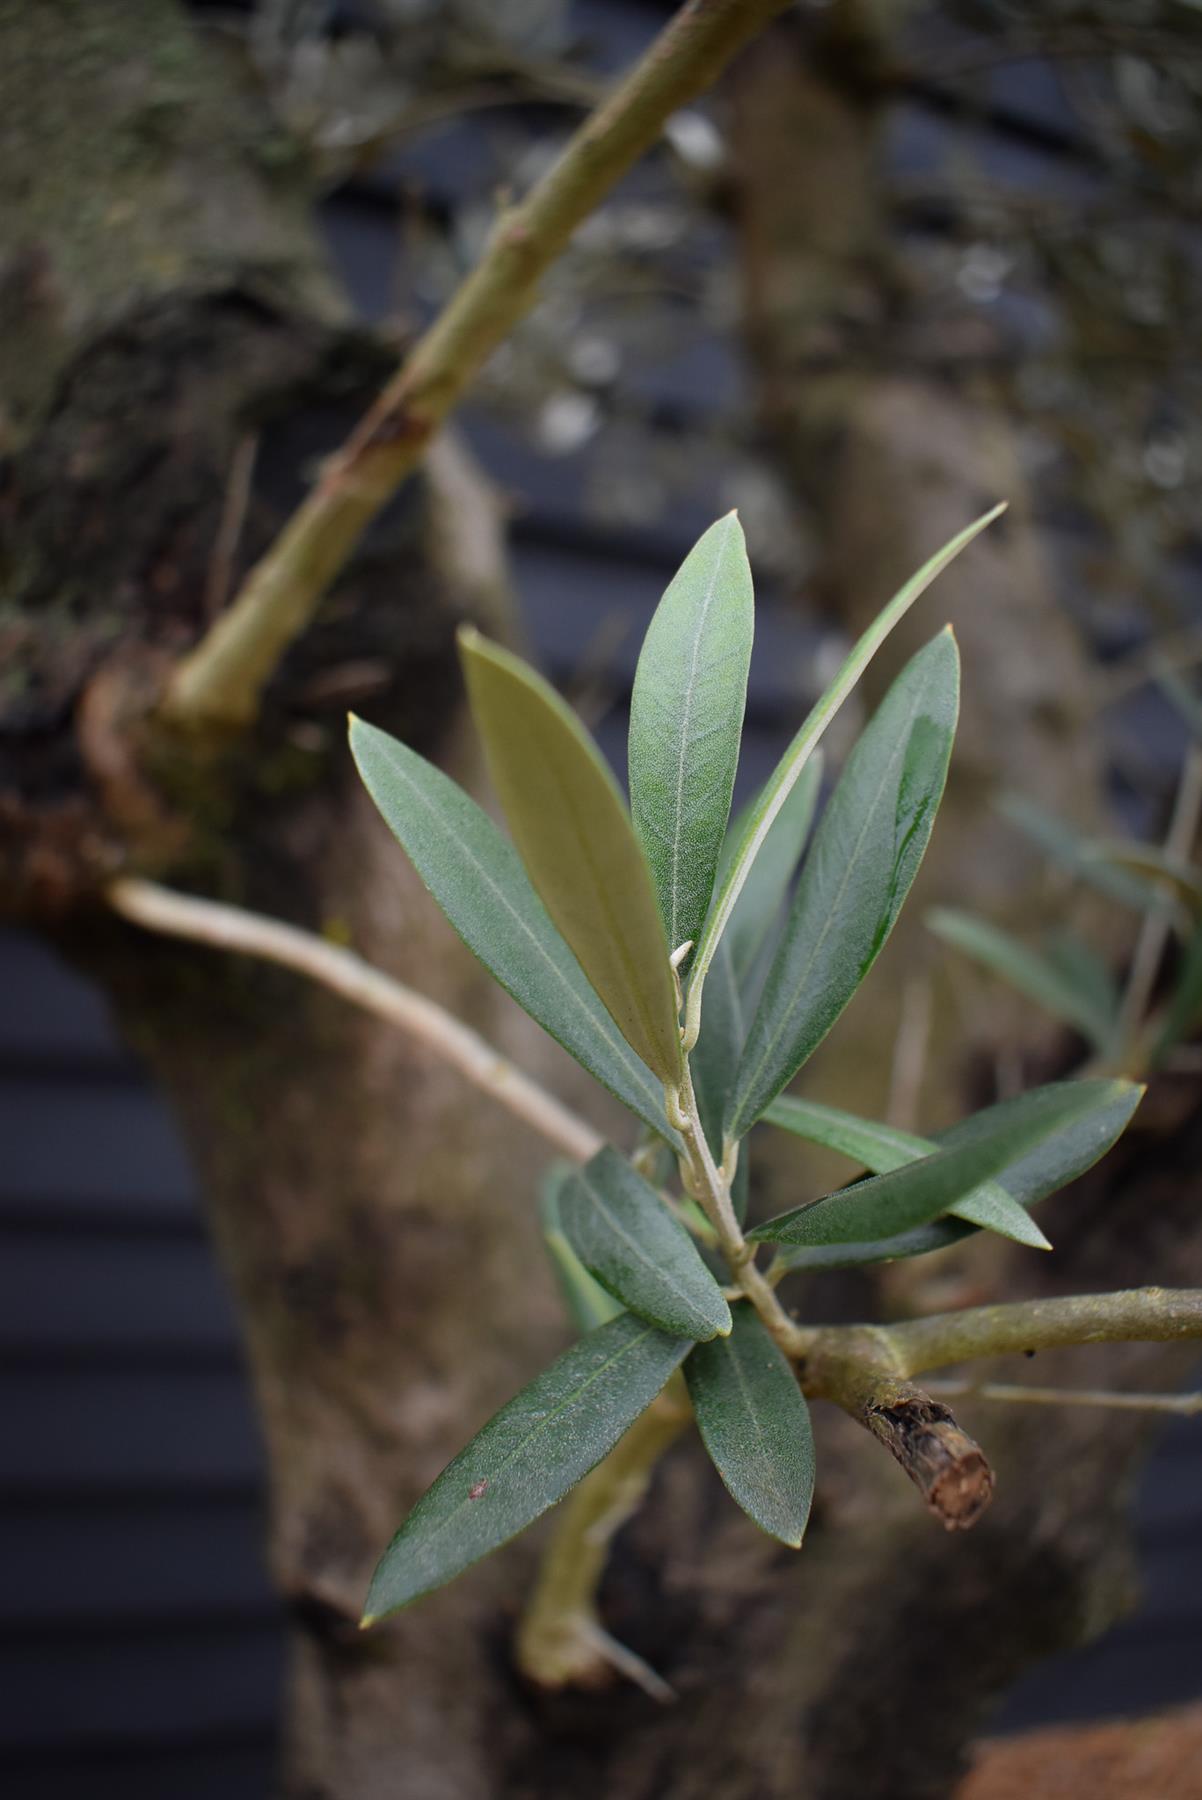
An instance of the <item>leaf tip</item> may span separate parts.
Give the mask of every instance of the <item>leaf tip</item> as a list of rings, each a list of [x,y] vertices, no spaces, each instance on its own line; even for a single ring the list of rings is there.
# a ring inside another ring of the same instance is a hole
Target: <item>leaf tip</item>
[[[359,1622],[358,1628],[361,1632],[370,1629],[379,1622],[380,1615],[369,1613],[365,1613]]]

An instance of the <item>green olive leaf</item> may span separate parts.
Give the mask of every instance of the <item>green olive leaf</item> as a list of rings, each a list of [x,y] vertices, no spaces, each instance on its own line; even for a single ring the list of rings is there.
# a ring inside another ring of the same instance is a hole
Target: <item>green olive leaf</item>
[[[793,1370],[750,1306],[742,1302],[734,1307],[731,1335],[697,1347],[686,1360],[684,1373],[702,1440],[729,1493],[762,1530],[794,1548],[800,1547],[811,1507],[815,1472],[814,1448],[808,1410]]]
[[[1097,1080],[1053,1084],[1027,1093],[981,1121],[965,1121],[973,1128],[927,1157],[825,1196],[774,1218],[747,1235],[754,1240],[810,1245],[875,1242],[924,1225],[1064,1129],[1107,1110],[1120,1093],[1130,1094],[1131,1083]]]
[[[669,1336],[627,1312],[581,1338],[503,1407],[448,1466],[414,1508],[383,1555],[370,1584],[363,1623],[369,1625],[439,1587],[526,1528],[561,1498],[608,1453],[636,1418],[650,1405],[691,1347],[688,1339]]]
[[[973,914],[952,908],[934,908],[926,916],[926,925],[936,936],[1012,986],[1045,1011],[1073,1027],[1101,1052],[1114,1048],[1119,1024],[1116,1005],[1099,997],[1095,982],[1079,980],[1078,971],[1025,945],[1008,932]]]
[[[703,989],[711,961],[767,833],[830,722],[834,718],[877,650],[909,609],[956,556],[1006,509],[1002,502],[956,535],[902,586],[852,648],[832,683],[812,708],[751,811],[737,849],[724,876],[691,961],[686,1013],[685,1042],[690,1046],[696,1042],[700,1026]]]
[[[600,1082],[659,1134],[673,1139],[664,1116],[662,1084],[635,1054],[598,998],[531,885],[517,853],[491,819],[457,783],[410,748],[379,729],[353,717],[350,732],[351,749],[364,785],[424,884],[460,938],[510,996]]]
[[[564,1229],[561,1210],[562,1196],[577,1170],[569,1163],[553,1163],[545,1174],[540,1189],[539,1206],[544,1242],[568,1313],[577,1330],[583,1334],[615,1317],[624,1309],[595,1279],[583,1265],[570,1243]]]
[[[670,948],[697,941],[708,909],[728,818],[741,737],[754,623],[753,588],[742,530],[733,511],[704,532],[665,592],[644,640],[632,693],[629,739],[629,782],[633,823],[653,876]]]
[[[667,1084],[678,1081],[681,1058],[677,1006],[668,950],[651,879],[615,781],[580,722],[545,680],[512,654],[467,628],[459,635],[471,709],[483,743],[492,779],[528,875],[605,1007],[636,1054]]]
[[[722,943],[727,945],[736,977],[741,985],[747,982],[783,910],[789,887],[797,872],[812,823],[821,786],[824,762],[823,752],[819,748],[809,759],[766,835],[732,911]],[[731,828],[719,879],[725,874],[745,830],[748,818],[742,814]]]
[[[840,1109],[791,1096],[779,1096],[764,1113],[764,1122],[783,1128],[811,1142],[834,1150],[867,1167],[874,1174],[883,1174],[937,1152],[941,1146],[936,1142],[876,1121],[865,1120]],[[957,1217],[1026,1246],[1049,1250],[1050,1242],[1026,1210],[999,1182],[990,1180],[947,1209]]]
[[[742,1137],[825,1037],[865,977],[889,935],[925,852],[944,786],[958,712],[958,653],[950,630],[942,631],[905,666],[858,740],[819,825],[748,1036],[729,1104],[727,1132]]]
[[[701,1257],[693,1240],[655,1191],[613,1148],[606,1146],[566,1182],[558,1200],[563,1233],[582,1264],[601,1285],[635,1313],[664,1330],[703,1341],[730,1331],[731,1312],[715,1279]]]
[[[1141,1099],[1143,1088],[1125,1080],[1095,1083],[1095,1104],[1002,1167],[992,1180],[1027,1210],[1084,1173],[1108,1152],[1126,1127]],[[787,1247],[778,1252],[777,1263],[789,1269],[831,1269],[897,1260],[932,1253],[973,1234],[978,1227],[953,1217],[944,1217],[880,1240],[843,1244]],[[1031,1095],[1022,1095],[979,1111],[938,1136],[941,1150],[974,1143],[1008,1121],[1022,1117]]]

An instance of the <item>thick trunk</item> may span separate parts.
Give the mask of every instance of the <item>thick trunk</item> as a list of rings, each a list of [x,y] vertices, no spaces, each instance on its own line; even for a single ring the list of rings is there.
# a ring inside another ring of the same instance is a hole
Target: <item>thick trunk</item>
[[[7,291],[10,343],[26,347],[6,497],[9,567],[21,571],[7,625],[28,680],[3,694],[6,873],[28,916],[58,917],[72,952],[101,977],[183,1121],[242,1318],[272,1469],[272,1560],[296,1633],[284,1791],[295,1799],[546,1800],[574,1791],[603,1800],[857,1800],[946,1794],[988,1701],[1024,1663],[1110,1617],[1122,1584],[1114,1524],[1141,1427],[981,1420],[991,1449],[1001,1444],[999,1501],[980,1530],[954,1539],[941,1536],[881,1449],[839,1415],[822,1419],[819,1514],[800,1558],[759,1537],[727,1502],[694,1446],[672,1452],[645,1511],[623,1537],[604,1589],[606,1621],[676,1685],[680,1703],[661,1709],[633,1690],[535,1696],[515,1677],[509,1643],[541,1535],[536,1532],[397,1621],[365,1637],[355,1627],[370,1566],[408,1503],[471,1431],[563,1338],[537,1245],[531,1198],[542,1151],[501,1112],[387,1029],[286,975],[122,932],[85,903],[97,873],[126,857],[352,939],[367,955],[463,1012],[585,1106],[581,1078],[492,990],[450,936],[350,778],[339,745],[342,704],[369,681],[372,713],[464,773],[450,647],[455,612],[500,605],[492,585],[437,543],[437,485],[396,508],[277,687],[268,719],[240,769],[191,768],[187,752],[142,776],[119,729],[141,670],[197,629],[229,465],[248,434],[260,442],[240,561],[257,551],[374,376],[379,357],[343,329],[291,188],[245,95],[233,101],[173,10],[156,0],[11,2],[0,6],[0,98],[10,191],[24,221]],[[1094,1284],[1190,1273],[1171,1199],[1146,1241],[1095,1254]],[[1095,1224],[1150,1214],[1128,1158],[1093,1188]],[[40,128],[67,117],[87,152],[56,191]],[[1166,1379],[1170,1357],[1112,1353],[1091,1363]],[[1145,1179],[1170,1188],[1196,1144],[1182,1137]],[[847,1314],[869,1301],[852,1280],[831,1290]]]

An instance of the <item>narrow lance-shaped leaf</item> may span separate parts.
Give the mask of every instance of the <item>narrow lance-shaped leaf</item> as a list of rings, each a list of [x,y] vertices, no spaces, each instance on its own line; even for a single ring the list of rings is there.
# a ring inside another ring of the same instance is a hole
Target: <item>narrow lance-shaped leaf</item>
[[[994,1180],[1021,1206],[1028,1209],[1083,1174],[1109,1150],[1125,1128],[1141,1099],[1143,1088],[1126,1081],[1101,1081],[1090,1084],[1096,1091],[1096,1104],[1000,1169]],[[944,1218],[883,1239],[843,1245],[785,1247],[778,1254],[778,1262],[789,1268],[822,1269],[889,1261],[931,1253],[973,1234],[977,1227],[955,1218]],[[1021,1117],[1032,1096],[1026,1094],[979,1111],[938,1137],[939,1146],[945,1150],[975,1142],[1015,1117]]]
[[[745,1033],[741,998],[728,948],[724,945],[720,949],[713,966],[710,1002],[698,1043],[689,1060],[699,1115],[711,1152],[720,1160],[722,1153],[722,1126],[726,1096],[737,1069]]]
[[[692,1046],[699,1033],[703,987],[716,947],[728,925],[734,906],[771,826],[823,734],[881,644],[912,605],[957,555],[1006,509],[1003,502],[956,535],[903,586],[855,644],[832,683],[815,704],[766,785],[747,822],[739,847],[721,884],[692,959],[686,1016],[686,1045]]]
[[[1188,1039],[1202,1018],[1202,927],[1190,939],[1177,975],[1173,992],[1158,1034],[1154,1050],[1154,1062],[1158,1065],[1174,1046]]]
[[[662,1085],[630,1047],[599,1000],[530,883],[517,854],[487,814],[448,776],[386,733],[354,717],[349,740],[362,780],[384,819],[409,856],[421,880],[459,936],[509,994],[592,1075],[657,1132],[672,1138],[664,1118]]]
[[[935,935],[1011,985],[1046,1012],[1079,1030],[1097,1049],[1108,1049],[1114,1040],[1118,1022],[1114,1014],[1099,1006],[1095,991],[1073,979],[1064,966],[1032,950],[1010,934],[984,920],[956,909],[938,908],[927,913],[926,924]]]
[[[783,908],[789,886],[796,873],[813,820],[821,785],[824,757],[820,749],[810,758],[768,831],[732,911],[722,942],[728,949],[738,983],[746,983],[771,930]],[[730,866],[746,826],[746,816],[739,817],[728,836],[721,874]]]
[[[555,691],[524,662],[467,629],[459,638],[471,706],[485,749],[492,779],[529,877],[606,1008],[636,1053],[666,1083],[679,1077],[680,1047],[676,1000],[666,940],[649,874],[616,783],[589,736]]]
[[[706,530],[665,592],[644,640],[632,694],[629,740],[629,782],[633,823],[653,876],[669,944],[672,949],[699,938],[710,899],[728,817],[742,730],[754,618],[752,581],[741,527],[734,511]]]
[[[383,1556],[371,1581],[363,1621],[367,1625],[436,1589],[526,1528],[596,1465],[652,1401],[690,1348],[688,1339],[671,1337],[626,1312],[577,1342],[497,1413],[442,1473],[412,1511]]]
[[[1155,886],[1103,855],[1103,845],[1086,836],[1066,821],[1048,812],[1024,795],[1009,792],[1001,796],[996,804],[1002,815],[1064,869],[1118,902],[1142,911],[1167,904],[1167,897],[1157,892]]]
[[[958,712],[958,657],[951,631],[944,631],[917,654],[900,674],[857,743],[818,828],[747,1040],[730,1103],[727,1130],[732,1137],[743,1136],[822,1040],[858,988],[889,935],[924,854],[944,786]]]
[[[710,1456],[731,1496],[766,1533],[793,1547],[800,1547],[811,1507],[814,1482],[814,1450],[808,1410],[793,1370],[750,1306],[743,1302],[735,1306],[730,1337],[697,1347],[686,1360],[684,1372],[700,1433]]]
[[[641,1317],[667,1331],[703,1341],[730,1331],[731,1316],[727,1302],[690,1236],[651,1186],[611,1147],[606,1146],[565,1184],[558,1204],[564,1235],[584,1266],[604,1288]]]
[[[727,943],[720,945],[710,976],[709,999],[698,1042],[690,1058],[690,1067],[701,1125],[715,1160],[721,1162],[723,1154],[722,1127],[727,1096],[739,1064],[745,1033],[742,1001]],[[740,1221],[746,1204],[746,1157],[741,1157],[732,1198]]]
[[[1100,839],[1089,844],[1085,853],[1087,868],[1102,867],[1136,884],[1144,895],[1143,910],[1152,910],[1158,907],[1173,914],[1175,925],[1179,930],[1202,911],[1202,870],[1156,845],[1145,844],[1135,840]]]
[[[1069,927],[1061,927],[1049,933],[1044,942],[1044,956],[1070,986],[1084,997],[1100,1018],[1117,1018],[1120,1006],[1119,988],[1111,965],[1084,937]]]
[[[1019,1098],[1005,1115],[995,1117],[959,1143],[891,1172],[861,1182],[776,1217],[748,1235],[754,1240],[816,1245],[874,1241],[898,1234],[937,1217],[963,1197],[1065,1127],[1084,1119],[1114,1097],[1118,1083],[1084,1080],[1041,1088]]]
[[[881,1175],[936,1153],[941,1146],[934,1141],[876,1121],[866,1120],[836,1108],[790,1096],[780,1096],[771,1105],[764,1115],[765,1121],[844,1155]],[[947,1209],[959,1218],[1030,1247],[1051,1249],[1049,1241],[1026,1211],[999,1182],[990,1180]]]
[[[570,1318],[581,1333],[589,1331],[617,1316],[624,1309],[595,1279],[583,1265],[570,1244],[564,1231],[560,1209],[563,1191],[576,1172],[574,1165],[556,1162],[546,1173],[540,1191],[540,1215],[545,1245]]]

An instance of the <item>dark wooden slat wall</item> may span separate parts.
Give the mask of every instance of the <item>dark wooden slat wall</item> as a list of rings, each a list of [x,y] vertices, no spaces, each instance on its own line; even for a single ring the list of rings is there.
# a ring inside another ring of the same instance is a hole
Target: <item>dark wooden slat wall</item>
[[[200,1223],[194,1182],[166,1112],[110,1029],[100,999],[30,938],[0,933],[0,1607],[0,1779],[10,1800],[66,1800],[66,1796],[255,1800],[269,1793],[282,1662],[282,1627],[261,1554],[263,1463],[231,1310]],[[609,641],[606,668],[616,699],[600,735],[619,766],[624,752],[624,705],[640,633],[680,552],[729,499],[701,456],[696,487],[654,528],[603,533],[584,514],[592,450],[550,459],[487,417],[470,418],[469,434],[486,467],[522,503],[514,531],[516,575],[531,644],[554,675],[570,678],[618,609],[627,629]],[[1202,1694],[1202,1432],[1184,1420],[1167,1428],[1143,1488],[1137,1517],[1145,1599],[1137,1615],[1088,1650],[1040,1668],[1010,1697],[1004,1727],[1146,1709]],[[361,188],[326,205],[323,224],[365,317],[381,316],[391,304],[397,177],[419,182],[445,202],[490,181],[476,120],[428,135]],[[998,180],[1085,192],[1097,174],[1064,140],[1064,108],[1046,68],[998,69],[994,112],[970,146]],[[742,786],[762,778],[812,690],[817,633],[774,605],[771,590],[762,596]],[[675,440],[703,435],[708,411],[740,390],[738,361],[726,340],[693,328],[679,351],[637,371],[638,400]],[[899,109],[893,127],[896,166],[920,174],[963,145],[969,128],[920,95]],[[662,9],[636,0],[591,0],[576,9],[600,69],[627,62]],[[1168,767],[1180,749],[1161,719],[1135,735]],[[1085,553],[1066,537],[1060,548],[1068,569]],[[701,252],[719,254],[720,233]]]

